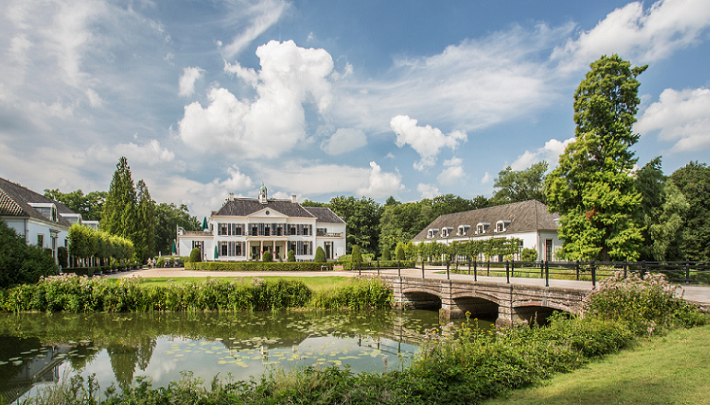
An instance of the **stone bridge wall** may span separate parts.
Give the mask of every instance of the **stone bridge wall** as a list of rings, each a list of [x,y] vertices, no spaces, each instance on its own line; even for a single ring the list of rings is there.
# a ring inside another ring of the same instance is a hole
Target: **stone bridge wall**
[[[441,307],[441,315],[447,318],[463,317],[467,310],[474,316],[488,315],[496,317],[496,324],[500,326],[508,326],[529,320],[534,316],[545,317],[555,309],[577,314],[582,308],[582,302],[587,290],[529,285],[454,280],[426,279],[411,277],[382,277],[393,286],[395,306],[402,308],[422,308]]]

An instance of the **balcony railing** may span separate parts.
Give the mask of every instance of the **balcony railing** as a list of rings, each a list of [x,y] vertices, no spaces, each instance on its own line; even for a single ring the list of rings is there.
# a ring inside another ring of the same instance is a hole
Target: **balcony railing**
[[[318,237],[342,237],[342,233],[324,232],[317,232],[316,235]]]

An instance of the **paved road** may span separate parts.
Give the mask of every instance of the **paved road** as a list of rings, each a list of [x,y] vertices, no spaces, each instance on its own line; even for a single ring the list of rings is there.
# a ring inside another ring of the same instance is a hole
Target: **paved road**
[[[186,270],[182,268],[160,268],[158,269],[146,269],[108,275],[105,277],[156,277],[160,278],[195,277],[263,277],[268,276],[291,277],[358,277],[358,271],[295,272],[257,272],[201,271]],[[705,311],[710,311],[710,286],[682,286],[678,293],[683,295],[687,300],[699,304]],[[592,290],[592,281],[583,281],[550,279],[550,286],[584,290]],[[523,278],[511,277],[510,284],[545,286],[545,280],[540,278]],[[446,279],[446,274],[439,273],[446,268],[433,267],[425,269],[425,278],[430,279]],[[401,269],[402,276],[415,277],[421,277],[422,269]],[[480,281],[495,282],[505,282],[505,277],[488,277],[480,275],[476,278]],[[473,275],[451,273],[450,278],[454,280],[473,280]],[[380,270],[380,275],[395,276],[399,273],[395,270]],[[377,270],[363,270],[362,275],[377,275]]]

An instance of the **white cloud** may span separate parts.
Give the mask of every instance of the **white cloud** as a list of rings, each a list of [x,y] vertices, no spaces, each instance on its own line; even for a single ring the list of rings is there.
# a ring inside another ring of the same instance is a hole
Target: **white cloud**
[[[433,128],[428,125],[424,127],[417,126],[417,120],[406,116],[399,115],[392,118],[390,122],[390,126],[397,136],[396,145],[401,148],[408,143],[420,156],[422,160],[414,164],[414,168],[421,171],[427,166],[433,166],[441,148],[448,147],[454,150],[462,142],[467,141],[467,135],[460,131],[454,131],[448,135],[444,135],[438,128]]]
[[[103,101],[99,95],[92,89],[90,88],[86,90],[86,94],[92,107],[101,107],[103,103]]]
[[[489,172],[485,172],[485,173],[481,181],[481,184],[485,184],[489,183],[492,179],[491,174],[490,176]]]
[[[653,131],[659,130],[659,139],[666,141],[672,141],[676,142],[671,149],[671,152],[696,151],[704,149],[710,146],[710,89],[701,88],[697,89],[688,89],[680,91],[669,89],[664,90],[657,101],[649,106],[635,125],[634,129],[642,134],[646,134]]]
[[[390,151],[385,157],[385,158],[394,159],[395,159],[395,157]]]
[[[192,95],[195,91],[194,87],[196,80],[200,79],[203,75],[205,71],[198,67],[188,67],[183,69],[183,74],[179,80],[179,95],[187,97]]]
[[[591,30],[580,34],[578,39],[569,39],[563,47],[556,48],[552,54],[552,60],[561,60],[561,68],[568,71],[584,69],[588,64],[597,59],[600,55],[616,53],[627,59],[637,59],[642,63],[653,62],[667,57],[675,51],[699,42],[710,23],[710,3],[705,0],[660,0],[644,11],[642,2],[631,3],[610,13]]]
[[[179,123],[179,137],[188,145],[198,150],[219,153],[229,152],[251,158],[278,156],[306,139],[304,103],[314,103],[322,114],[329,108],[332,101],[331,84],[326,78],[333,68],[332,58],[325,50],[300,48],[292,41],[282,42],[272,41],[258,48],[256,53],[261,62],[256,89],[258,96],[254,101],[240,101],[225,88],[214,88],[207,94],[211,104],[205,109],[197,101],[185,107],[185,116]]]
[[[533,164],[543,160],[547,161],[550,167],[556,167],[559,160],[559,157],[568,145],[577,139],[573,137],[563,141],[559,141],[555,139],[546,142],[544,146],[532,152],[527,150],[514,161],[511,165],[512,170],[517,171],[523,170],[528,168]]]
[[[227,58],[232,58],[243,50],[253,41],[279,20],[281,16],[288,7],[288,3],[278,0],[265,0],[251,6],[245,10],[241,9],[237,12],[242,16],[247,16],[251,24],[239,35],[234,37],[231,43],[225,46],[222,50],[223,55]]]
[[[454,157],[452,159],[444,161],[444,164],[447,168],[443,170],[441,174],[437,178],[438,182],[443,185],[451,185],[460,184],[460,182],[466,175],[462,166],[463,162],[461,159]]]
[[[125,156],[129,162],[145,164],[149,166],[153,166],[162,163],[174,162],[175,154],[166,148],[162,148],[158,140],[152,140],[142,146],[131,142],[126,144],[119,144],[109,147],[102,145],[95,145],[90,147],[86,152],[86,157],[99,162],[112,162],[117,161],[121,156]],[[177,167],[172,168],[177,170]]]
[[[383,198],[389,196],[396,196],[400,190],[404,189],[404,185],[401,182],[401,175],[398,173],[393,173],[383,172],[380,166],[376,164],[373,160],[370,164],[371,169],[370,173],[369,180],[366,186],[358,188],[356,191],[357,195],[368,196],[374,198]]]
[[[366,145],[367,143],[367,137],[362,130],[351,128],[339,128],[332,136],[321,144],[321,149],[331,155],[337,155],[357,149]]]
[[[259,166],[258,169],[268,187],[282,190],[286,192],[306,196],[339,193],[353,193],[368,182],[370,173],[369,169],[343,165],[331,164],[315,164],[297,161],[287,161],[275,166],[271,165]]]
[[[433,185],[420,183],[417,187],[418,192],[421,194],[421,198],[424,199],[432,199],[440,195],[441,195],[438,189]]]

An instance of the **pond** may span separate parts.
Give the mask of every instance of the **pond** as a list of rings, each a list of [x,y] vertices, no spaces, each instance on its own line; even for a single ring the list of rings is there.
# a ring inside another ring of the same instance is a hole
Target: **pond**
[[[261,313],[212,313],[24,314],[20,315],[0,314],[0,395],[7,403],[32,395],[35,389],[78,374],[86,377],[95,374],[102,390],[113,384],[119,389],[129,386],[138,376],[151,378],[154,387],[165,387],[172,381],[180,379],[183,372],[191,372],[208,383],[216,376],[244,380],[258,376],[271,367],[295,368],[301,366],[325,367],[330,366],[349,367],[354,372],[383,371],[407,367],[415,354],[425,329],[440,326],[438,312],[420,310],[400,311],[383,310],[379,311],[306,312],[284,311]],[[480,321],[479,327],[492,328],[492,322]]]

